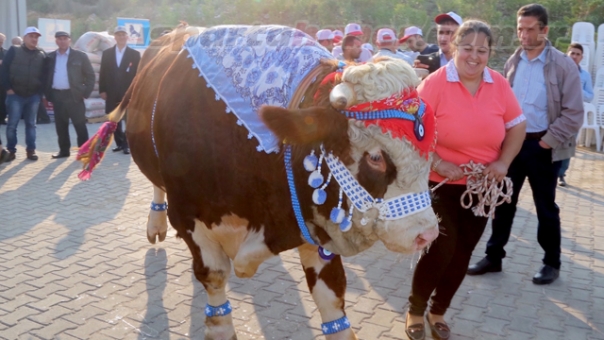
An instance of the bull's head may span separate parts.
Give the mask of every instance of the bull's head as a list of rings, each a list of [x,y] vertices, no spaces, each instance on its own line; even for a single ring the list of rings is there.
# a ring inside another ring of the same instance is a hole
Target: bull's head
[[[274,107],[264,107],[261,111],[262,118],[270,129],[287,144],[293,146],[292,166],[297,194],[304,219],[314,239],[329,251],[346,256],[354,255],[369,247],[379,238],[389,250],[400,252],[410,252],[423,249],[438,236],[437,219],[429,204],[420,209],[415,209],[408,214],[397,214],[396,207],[389,211],[386,203],[403,203],[416,193],[429,201],[428,179],[430,160],[428,153],[434,142],[433,124],[423,131],[423,124],[418,135],[418,122],[434,118],[420,115],[419,98],[410,96],[415,94],[415,87],[419,81],[412,68],[402,61],[385,58],[376,62],[345,68],[340,83],[314,102],[324,104],[303,109],[288,110]],[[312,150],[322,154],[328,162],[314,173],[322,172],[321,186],[308,186],[309,173],[304,168],[305,158]],[[339,165],[354,183],[364,191],[365,198],[360,200],[342,185],[342,180],[333,180],[328,185],[322,181],[334,173]],[[410,119],[394,118],[397,112],[410,115]],[[377,104],[395,107],[399,110],[388,108],[375,110]],[[334,216],[334,207],[349,217]],[[320,199],[317,195],[317,190],[325,191]],[[403,106],[411,109],[406,112],[401,111]],[[433,115],[429,109],[426,115]],[[414,114],[418,121],[412,121]]]

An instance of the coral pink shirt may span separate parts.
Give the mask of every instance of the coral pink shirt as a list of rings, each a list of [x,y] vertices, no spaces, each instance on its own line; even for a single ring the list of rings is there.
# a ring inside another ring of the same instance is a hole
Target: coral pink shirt
[[[421,98],[430,104],[435,113],[437,137],[436,152],[443,160],[459,165],[467,163],[471,160],[486,166],[500,157],[502,144],[507,130],[525,120],[516,98],[507,80],[499,73],[486,67],[483,73],[483,79],[475,95],[471,94],[460,81],[454,62],[451,60],[446,66],[441,68],[426,78],[417,89]],[[430,177],[431,181],[441,182],[444,178],[431,170]],[[466,184],[466,176],[460,180],[447,183],[456,184]]]

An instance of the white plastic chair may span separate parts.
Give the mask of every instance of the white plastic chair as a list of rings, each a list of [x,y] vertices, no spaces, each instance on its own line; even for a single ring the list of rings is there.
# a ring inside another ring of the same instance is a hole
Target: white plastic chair
[[[591,52],[590,47],[582,43],[583,51],[583,57],[579,65],[580,65],[583,70],[585,70],[592,75],[593,79],[593,75],[591,71],[592,70],[591,65],[592,58],[591,57]]]
[[[577,22],[573,25],[571,38],[572,42],[577,42],[581,43],[594,44],[595,27],[592,23],[586,22]]]
[[[591,146],[591,136],[588,134],[589,130],[593,131],[596,138],[596,148],[598,152],[601,151],[602,142],[601,127],[598,123],[596,119],[601,120],[599,116],[595,105],[588,103],[584,103],[584,121],[582,126],[577,137],[577,144],[580,144],[580,142],[585,136],[585,141],[584,145],[588,147]]]
[[[604,88],[604,66],[602,66],[597,70],[595,78],[595,80],[593,85],[594,89],[597,88]]]

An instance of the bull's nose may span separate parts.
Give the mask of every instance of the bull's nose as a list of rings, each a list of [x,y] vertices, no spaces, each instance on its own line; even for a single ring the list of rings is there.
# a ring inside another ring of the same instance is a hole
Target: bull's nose
[[[428,245],[438,237],[439,233],[438,227],[434,227],[422,233],[416,237],[415,242],[416,250],[420,250],[424,248]]]

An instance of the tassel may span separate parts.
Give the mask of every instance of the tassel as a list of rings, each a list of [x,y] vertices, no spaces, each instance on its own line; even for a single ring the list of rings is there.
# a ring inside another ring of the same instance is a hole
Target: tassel
[[[83,164],[83,171],[77,176],[82,180],[89,180],[92,172],[101,161],[104,155],[106,150],[111,143],[113,137],[113,133],[116,129],[118,123],[109,121],[103,124],[97,133],[84,144],[80,148],[76,159],[81,161]]]

